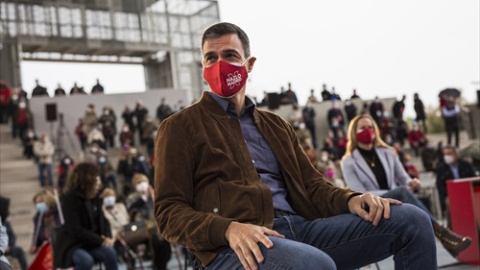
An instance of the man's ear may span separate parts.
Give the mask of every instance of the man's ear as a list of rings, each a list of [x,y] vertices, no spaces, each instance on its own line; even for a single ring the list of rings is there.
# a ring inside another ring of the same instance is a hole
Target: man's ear
[[[255,63],[257,59],[255,58],[257,57],[253,57],[253,56],[249,58],[246,65],[247,71],[250,73],[253,69]]]

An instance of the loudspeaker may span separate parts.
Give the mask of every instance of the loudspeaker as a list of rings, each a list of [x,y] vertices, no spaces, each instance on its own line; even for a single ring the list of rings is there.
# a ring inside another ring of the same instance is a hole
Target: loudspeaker
[[[48,122],[52,122],[57,121],[57,104],[55,103],[47,103],[46,105],[45,103],[46,115],[46,121]]]
[[[271,110],[278,109],[280,105],[280,95],[277,93],[268,93],[268,108]]]

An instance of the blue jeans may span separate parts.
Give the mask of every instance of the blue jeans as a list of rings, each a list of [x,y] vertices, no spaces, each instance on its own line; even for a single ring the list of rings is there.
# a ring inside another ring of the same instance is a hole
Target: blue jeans
[[[387,198],[391,198],[399,200],[405,203],[411,204],[417,206],[429,215],[431,220],[432,224],[437,223],[436,219],[434,217],[424,204],[411,192],[405,187],[399,187],[389,191],[381,196],[382,197]]]
[[[100,262],[104,264],[106,270],[117,270],[118,268],[117,259],[117,255],[114,249],[110,247],[101,246],[96,248],[90,249],[85,249],[79,248],[74,251],[72,258],[74,264],[75,270],[90,270],[94,266],[95,262]]]
[[[259,244],[265,259],[263,263],[259,265],[259,269],[320,269],[324,270],[335,269],[356,269],[394,255],[395,269],[399,270],[406,269],[420,269],[424,270],[437,269],[436,248],[432,226],[427,214],[412,205],[405,204],[400,206],[392,206],[391,218],[387,220],[383,219],[375,226],[355,215],[345,214],[309,221],[297,215],[285,216],[274,220],[274,229],[287,238],[268,237],[273,241],[273,248],[269,249]],[[232,248],[227,247],[207,266],[207,270],[216,269],[244,269]]]
[[[52,166],[51,164],[47,164],[39,163],[38,166],[39,174],[39,178],[41,186],[43,186],[48,185],[53,187],[53,183]],[[45,182],[45,170],[47,170],[48,179],[48,183]]]

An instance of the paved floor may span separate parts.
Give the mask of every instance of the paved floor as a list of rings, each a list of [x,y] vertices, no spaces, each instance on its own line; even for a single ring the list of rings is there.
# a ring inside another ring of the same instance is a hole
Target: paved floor
[[[9,219],[12,224],[17,235],[17,245],[28,251],[33,233],[33,225],[32,218],[35,210],[32,201],[33,194],[41,189],[38,182],[36,165],[33,161],[22,158],[22,146],[18,140],[13,140],[10,135],[10,128],[4,125],[0,125],[0,194],[11,199],[10,215]],[[465,265],[453,265],[458,262],[448,254],[439,243],[437,246],[437,254],[439,267],[442,269],[480,269],[480,267]],[[179,263],[184,264],[184,259],[180,256],[178,261],[173,253],[168,266],[170,270],[183,270]],[[393,269],[393,258],[388,258],[378,263],[381,270]],[[431,137],[433,142],[444,139],[444,135],[435,135]],[[467,142],[466,134],[462,134],[462,141]],[[34,256],[28,254],[28,261],[31,262]],[[361,269],[376,269],[374,264],[368,268]],[[13,261],[13,265],[19,269],[17,263]],[[126,269],[125,265],[121,265],[120,269]],[[116,164],[116,160],[112,160],[112,164]],[[114,149],[111,153],[115,153]]]

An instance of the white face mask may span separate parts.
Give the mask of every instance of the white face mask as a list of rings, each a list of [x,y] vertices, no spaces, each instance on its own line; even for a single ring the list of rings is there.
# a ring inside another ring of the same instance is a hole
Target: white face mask
[[[450,165],[451,164],[454,162],[454,157],[451,155],[444,155],[444,161],[448,164]]]
[[[136,190],[141,193],[142,193],[148,190],[149,184],[146,182],[142,182],[138,184],[137,183]]]
[[[103,199],[105,207],[106,206],[114,206],[116,201],[116,200],[115,196],[108,196]]]

